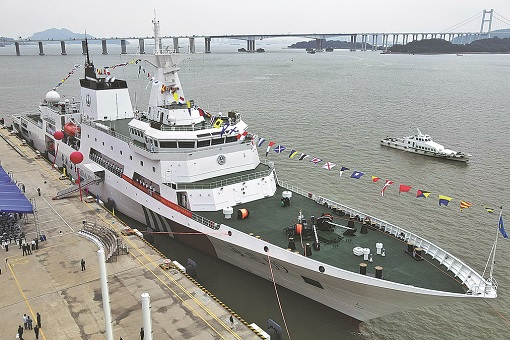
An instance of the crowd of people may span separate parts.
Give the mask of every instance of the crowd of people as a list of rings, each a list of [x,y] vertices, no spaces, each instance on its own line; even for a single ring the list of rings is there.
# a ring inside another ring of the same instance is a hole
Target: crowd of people
[[[8,250],[9,244],[17,244],[21,240],[25,238],[25,236],[21,229],[20,225],[18,222],[24,215],[20,213],[10,213],[2,212],[0,215],[0,243],[3,249]]]

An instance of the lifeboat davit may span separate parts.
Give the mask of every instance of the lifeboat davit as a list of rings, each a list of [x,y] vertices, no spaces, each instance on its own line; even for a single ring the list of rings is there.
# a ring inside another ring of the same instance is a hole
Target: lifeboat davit
[[[80,133],[80,127],[75,124],[72,122],[68,122],[68,123],[64,125],[64,132],[69,136],[74,137],[75,135]]]

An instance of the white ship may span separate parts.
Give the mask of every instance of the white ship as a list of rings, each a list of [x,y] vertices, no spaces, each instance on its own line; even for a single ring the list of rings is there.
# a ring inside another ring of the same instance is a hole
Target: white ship
[[[81,92],[79,101],[61,100],[58,92],[50,91],[36,114],[14,116],[14,127],[23,139],[75,179],[79,168],[82,188],[87,187],[89,193],[98,196],[109,207],[147,225],[149,230],[168,233],[172,237],[268,280],[275,280],[277,284],[362,321],[413,308],[497,296],[497,284],[491,274],[479,274],[466,263],[435,244],[406,229],[321,196],[314,192],[307,192],[277,179],[273,164],[260,160],[255,138],[247,130],[247,125],[238,113],[233,112],[211,119],[190,100],[188,104],[179,79],[175,55],[162,52],[159,42],[159,23],[154,21],[156,54],[148,57],[156,68],[147,112],[133,112],[126,82],[97,71],[87,55],[84,78],[80,80]],[[76,166],[69,160],[72,152],[80,152],[85,159]],[[77,191],[75,186],[57,194],[58,198]],[[54,139],[58,131],[64,131],[63,140]]]
[[[408,152],[439,158],[463,162],[468,162],[471,156],[471,155],[463,152],[451,150],[446,148],[442,145],[433,141],[430,135],[424,134],[417,128],[417,133],[414,135],[401,138],[387,137],[381,140],[381,145],[392,148]]]

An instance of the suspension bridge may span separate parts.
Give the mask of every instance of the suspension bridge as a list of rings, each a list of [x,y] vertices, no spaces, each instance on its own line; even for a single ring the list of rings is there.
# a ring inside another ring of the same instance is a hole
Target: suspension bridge
[[[428,39],[443,39],[456,44],[468,44],[476,40],[491,38],[495,36],[502,38],[510,36],[510,20],[490,8],[474,15],[440,32],[347,32],[280,34],[207,35],[197,36],[163,36],[158,44],[162,45],[163,39],[172,41],[173,46],[166,49],[177,53],[182,49],[179,45],[181,40],[188,40],[187,51],[191,53],[196,53],[196,42],[199,38],[204,40],[204,53],[212,53],[211,46],[214,40],[220,40],[229,39],[246,41],[246,52],[256,52],[256,41],[273,38],[300,37],[315,40],[316,44],[316,50],[323,50],[327,39],[337,39],[350,41],[353,51],[358,49],[362,51],[383,49],[396,44],[406,44],[412,41]],[[153,37],[111,37],[109,38],[88,38],[89,41],[100,41],[103,55],[108,55],[108,43],[113,40],[120,41],[121,54],[127,54],[128,41],[138,41],[138,54],[145,54],[145,41],[153,39]],[[39,55],[44,55],[44,44],[60,42],[62,55],[67,55],[66,44],[75,43],[77,39],[39,40],[33,40],[29,38],[2,42],[14,45],[16,55],[21,55],[21,46],[28,44],[38,44],[39,50]],[[82,51],[85,55],[86,45],[85,40],[81,40]]]

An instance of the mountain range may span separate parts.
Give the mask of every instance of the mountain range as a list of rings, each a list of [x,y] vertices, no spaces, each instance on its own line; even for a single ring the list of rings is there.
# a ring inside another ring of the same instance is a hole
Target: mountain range
[[[75,33],[65,28],[58,29],[56,28],[52,28],[39,32],[35,33],[28,39],[33,40],[70,40],[74,39],[78,40],[82,40],[86,37],[90,39],[96,38],[90,34],[84,35],[86,34]]]

